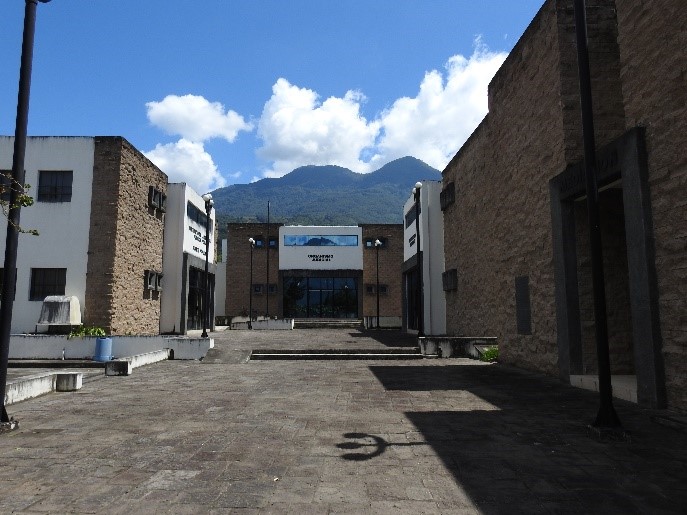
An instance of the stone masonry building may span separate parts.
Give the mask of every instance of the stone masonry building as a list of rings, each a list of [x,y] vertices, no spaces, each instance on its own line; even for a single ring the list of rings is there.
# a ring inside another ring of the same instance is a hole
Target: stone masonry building
[[[446,293],[448,334],[499,336],[501,361],[558,376],[566,382],[596,372],[593,308],[582,156],[583,150],[573,0],[547,0],[489,85],[489,113],[443,172],[444,208],[445,265],[457,277],[456,286]],[[641,405],[687,410],[687,151],[687,55],[685,48],[687,12],[683,1],[586,0],[598,170],[598,178],[612,374],[636,379],[636,399]]]

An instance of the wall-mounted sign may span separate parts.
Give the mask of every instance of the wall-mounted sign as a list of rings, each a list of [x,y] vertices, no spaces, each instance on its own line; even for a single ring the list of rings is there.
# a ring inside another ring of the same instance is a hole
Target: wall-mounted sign
[[[308,254],[308,258],[312,261],[314,262],[323,261],[332,261],[334,256],[333,254]]]

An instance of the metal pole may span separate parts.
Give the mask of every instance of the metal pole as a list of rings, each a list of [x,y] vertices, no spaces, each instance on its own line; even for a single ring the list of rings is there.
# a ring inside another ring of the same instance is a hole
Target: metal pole
[[[9,348],[16,277],[16,269],[20,221],[19,188],[23,189],[25,182],[25,156],[28,120],[30,89],[35,29],[37,0],[26,0],[24,22],[17,109],[11,183],[10,202],[7,225],[4,273],[0,310],[0,397],[2,404],[1,423],[11,423],[4,404],[6,388]],[[40,0],[44,3],[50,0]]]
[[[208,338],[207,328],[209,323],[209,303],[210,301],[209,288],[209,237],[210,215],[212,207],[211,199],[205,199],[206,223],[205,240],[205,282],[204,301],[203,326],[203,330],[201,336],[203,338]]]
[[[379,280],[379,247],[381,242],[378,240],[375,241],[376,253],[376,301],[377,315],[376,326],[378,330],[380,326],[380,303]]]
[[[593,426],[600,428],[620,428],[620,422],[613,406],[606,310],[605,287],[598,201],[598,187],[596,177],[596,155],[593,118],[591,81],[589,63],[585,6],[584,0],[575,0],[574,5],[581,103],[587,202],[589,227],[594,301],[595,331],[597,350],[600,402],[599,410]]]
[[[267,283],[266,288],[267,288],[266,295],[266,316],[269,320],[269,300],[270,286],[269,282],[270,266],[270,202],[268,199],[267,210],[267,259],[267,266],[266,279]]]
[[[421,189],[422,183],[417,182],[414,191],[415,205],[416,241],[417,263],[417,285],[416,283],[417,294],[416,292],[417,300],[416,304],[418,337],[424,336],[423,325],[423,320],[424,316],[423,309],[423,277],[422,258],[420,242],[420,228],[419,224]]]
[[[254,240],[251,238],[249,238],[250,248],[250,276],[249,283],[250,281],[249,294],[249,315],[248,328],[252,329],[253,310],[252,306],[253,290],[253,256]]]

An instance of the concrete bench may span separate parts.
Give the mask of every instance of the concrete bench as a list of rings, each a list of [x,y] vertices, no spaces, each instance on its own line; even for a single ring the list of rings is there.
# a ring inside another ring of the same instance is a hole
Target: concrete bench
[[[83,382],[83,372],[46,372],[23,377],[9,381],[6,386],[5,405],[9,405],[55,391],[62,392],[69,392],[81,389]]]
[[[133,369],[149,364],[169,359],[170,353],[170,349],[163,349],[150,352],[113,360],[106,363],[105,372],[107,376],[126,376],[131,375]]]

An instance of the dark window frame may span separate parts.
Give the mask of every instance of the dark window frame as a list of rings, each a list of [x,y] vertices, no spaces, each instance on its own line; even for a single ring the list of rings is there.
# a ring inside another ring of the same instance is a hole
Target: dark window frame
[[[38,175],[37,202],[56,203],[71,202],[73,190],[73,170],[39,170]]]
[[[31,268],[30,286],[29,297],[29,301],[43,301],[47,296],[58,295],[65,295],[66,285],[66,268]]]

